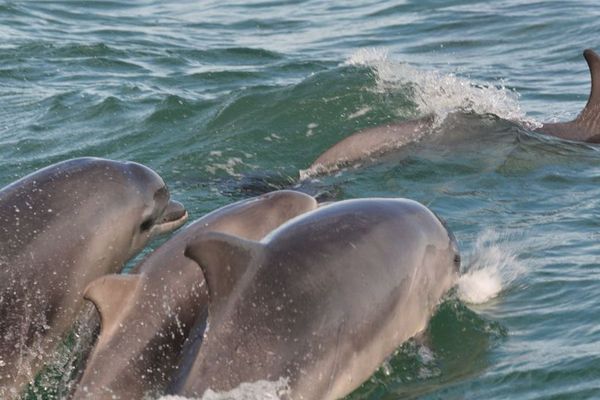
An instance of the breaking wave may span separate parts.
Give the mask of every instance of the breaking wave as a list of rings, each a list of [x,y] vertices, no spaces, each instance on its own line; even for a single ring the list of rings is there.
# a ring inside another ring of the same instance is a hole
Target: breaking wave
[[[412,90],[413,100],[422,114],[432,114],[436,117],[437,123],[441,123],[449,113],[456,111],[481,114],[495,114],[501,118],[522,123],[529,126],[536,126],[540,123],[527,117],[519,102],[519,94],[513,89],[507,88],[501,80],[497,84],[476,82],[450,73],[446,74],[438,71],[420,70],[406,63],[392,59],[385,49],[373,48],[367,48],[356,51],[345,61],[345,65],[364,66],[371,68],[374,72],[377,84],[377,90],[382,91]]]

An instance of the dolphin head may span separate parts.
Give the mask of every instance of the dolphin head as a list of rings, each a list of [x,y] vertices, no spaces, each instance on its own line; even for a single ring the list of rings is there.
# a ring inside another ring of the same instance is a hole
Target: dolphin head
[[[140,164],[133,162],[127,162],[126,165],[131,177],[132,188],[138,195],[140,204],[135,209],[139,223],[135,227],[132,237],[131,248],[131,253],[136,253],[148,243],[151,239],[157,235],[173,231],[183,225],[186,221],[188,217],[188,213],[182,204],[176,201],[170,199],[170,194],[166,185],[160,176],[152,170]]]

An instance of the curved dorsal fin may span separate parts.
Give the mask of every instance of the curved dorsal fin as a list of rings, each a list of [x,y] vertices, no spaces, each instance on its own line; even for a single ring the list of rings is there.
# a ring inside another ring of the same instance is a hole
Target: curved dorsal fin
[[[210,232],[190,241],[185,251],[185,256],[195,261],[202,269],[208,287],[210,303],[209,308],[214,313],[216,307],[220,307],[246,271],[248,266],[261,250],[263,246],[258,242],[243,239],[239,237],[217,232]]]
[[[119,316],[124,308],[124,304],[131,298],[138,286],[141,280],[141,275],[128,275],[113,274],[104,276],[93,281],[88,285],[84,291],[84,298],[92,302],[100,315],[101,321],[101,339],[104,334],[115,329],[119,320]]]
[[[600,56],[591,49],[586,49],[583,54],[589,67],[591,78],[591,88],[589,97],[585,107],[577,118],[577,122],[586,122],[583,120],[596,120],[598,113],[600,110]]]

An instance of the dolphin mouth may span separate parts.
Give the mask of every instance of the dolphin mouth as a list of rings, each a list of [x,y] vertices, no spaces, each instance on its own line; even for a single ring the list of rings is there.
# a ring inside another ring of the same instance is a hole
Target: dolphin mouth
[[[180,203],[176,201],[171,200],[167,206],[165,210],[159,219],[158,219],[153,228],[153,233],[160,234],[172,231],[180,227],[187,221],[188,217],[188,213],[184,206]]]

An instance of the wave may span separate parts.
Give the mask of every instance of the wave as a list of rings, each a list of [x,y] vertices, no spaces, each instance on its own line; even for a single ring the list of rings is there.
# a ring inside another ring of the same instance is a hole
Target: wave
[[[365,48],[355,52],[345,61],[344,65],[369,67],[374,71],[377,85],[376,90],[383,92],[392,91],[410,90],[420,113],[434,115],[440,124],[449,113],[458,111],[467,113],[486,114],[494,114],[503,119],[519,122],[526,126],[538,126],[539,122],[526,116],[519,102],[520,95],[516,90],[507,88],[501,80],[495,84],[487,82],[478,82],[449,73],[434,71],[421,70],[403,62],[391,59],[386,49],[376,48]]]

